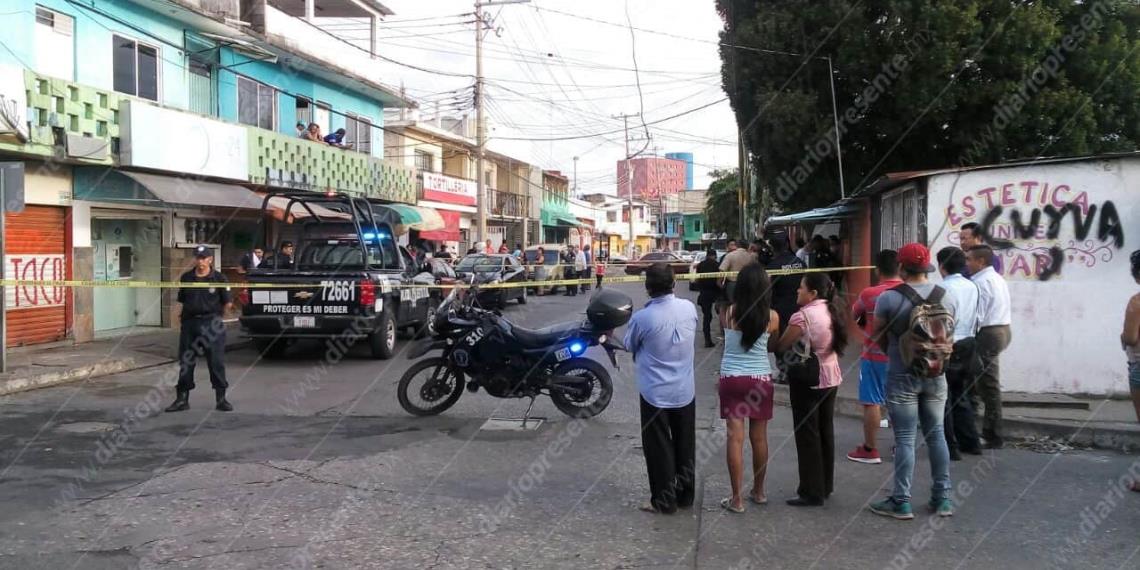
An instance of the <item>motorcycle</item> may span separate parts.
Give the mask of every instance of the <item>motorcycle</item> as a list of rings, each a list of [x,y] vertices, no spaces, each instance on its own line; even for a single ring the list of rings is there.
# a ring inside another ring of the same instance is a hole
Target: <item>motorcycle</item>
[[[529,329],[510,322],[497,311],[478,307],[478,286],[472,280],[463,294],[456,287],[437,308],[434,317],[433,336],[410,348],[408,358],[417,359],[432,351],[442,351],[441,355],[424,358],[408,369],[400,379],[397,392],[403,410],[417,416],[437,415],[452,407],[465,390],[474,393],[481,388],[495,398],[531,398],[524,418],[528,418],[537,396],[547,394],[559,410],[571,417],[588,418],[601,413],[610,403],[613,390],[611,376],[602,364],[582,356],[590,346],[603,346],[614,368],[618,368],[616,351],[625,349],[612,330],[625,324],[632,314],[632,299],[616,290],[601,290],[592,298],[584,320],[566,322],[539,329]]]

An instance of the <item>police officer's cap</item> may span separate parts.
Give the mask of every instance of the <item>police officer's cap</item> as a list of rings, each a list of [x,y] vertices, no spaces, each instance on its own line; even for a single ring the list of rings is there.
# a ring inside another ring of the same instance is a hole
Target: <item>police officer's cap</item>
[[[194,256],[197,258],[205,258],[212,257],[213,253],[210,248],[204,245],[197,245],[194,250]]]

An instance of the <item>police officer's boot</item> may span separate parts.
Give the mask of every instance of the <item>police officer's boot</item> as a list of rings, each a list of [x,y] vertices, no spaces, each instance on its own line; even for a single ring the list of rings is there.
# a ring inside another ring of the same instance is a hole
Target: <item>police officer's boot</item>
[[[170,406],[165,409],[166,412],[176,412],[188,410],[190,406],[188,401],[189,391],[178,391],[175,400]]]
[[[233,410],[233,406],[226,399],[226,389],[215,390],[216,394],[216,410],[226,412]]]

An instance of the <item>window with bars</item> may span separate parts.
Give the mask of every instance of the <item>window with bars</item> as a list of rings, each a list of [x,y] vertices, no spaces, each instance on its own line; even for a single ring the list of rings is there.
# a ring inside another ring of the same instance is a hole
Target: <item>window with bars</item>
[[[889,249],[896,250],[908,243],[921,241],[920,214],[921,198],[916,187],[912,185],[898,189],[883,195],[880,206],[880,249]]]
[[[276,90],[268,85],[243,77],[238,77],[238,119],[240,123],[258,127],[269,130],[276,130]]]
[[[414,150],[414,164],[417,169],[422,172],[435,172],[434,157],[431,153],[419,150]]]
[[[154,101],[158,101],[159,85],[159,51],[157,47],[140,43],[134,40],[113,34],[113,86],[115,91]]]

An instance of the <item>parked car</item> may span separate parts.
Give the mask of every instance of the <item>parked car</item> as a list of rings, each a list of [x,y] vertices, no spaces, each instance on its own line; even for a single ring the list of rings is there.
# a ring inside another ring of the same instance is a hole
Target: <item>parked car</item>
[[[563,279],[565,266],[561,262],[562,253],[567,249],[566,245],[555,243],[538,244],[527,247],[524,251],[524,263],[528,266],[530,279],[540,286],[542,281],[555,281]],[[538,247],[544,248],[544,260],[538,261]],[[551,287],[549,293],[554,293],[558,287]],[[537,288],[531,288],[531,292],[537,293]]]
[[[630,262],[626,265],[625,272],[629,275],[640,275],[651,265],[658,263],[667,263],[672,269],[675,274],[682,274],[690,270],[690,264],[686,262],[678,255],[673,253],[656,252],[646,254],[635,261]]]
[[[474,276],[474,283],[480,285],[504,283],[525,283],[527,279],[527,269],[511,254],[473,254],[462,258],[455,267],[455,274],[459,280],[465,281]],[[521,304],[527,304],[527,287],[494,287],[481,289],[478,294],[478,301],[481,306],[504,308],[509,300],[516,300]]]

